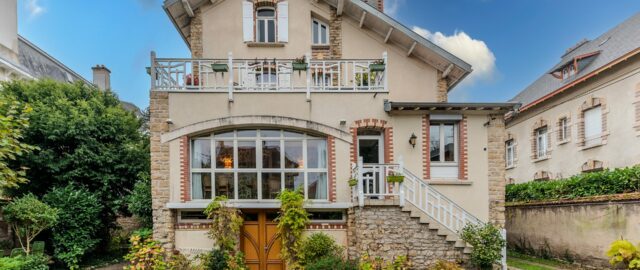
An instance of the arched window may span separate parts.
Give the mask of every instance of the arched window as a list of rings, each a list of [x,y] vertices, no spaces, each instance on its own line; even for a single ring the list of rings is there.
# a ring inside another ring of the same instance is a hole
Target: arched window
[[[294,131],[271,129],[245,129],[217,132],[204,137],[199,137],[191,139],[191,196],[193,200],[206,199],[224,195],[231,199],[244,200],[274,200],[283,189],[294,189],[301,188],[305,191],[305,199],[316,200],[328,200],[328,182],[327,167],[328,157],[326,138]]]
[[[256,32],[257,42],[276,42],[276,10],[272,7],[262,7],[257,9],[256,14]]]

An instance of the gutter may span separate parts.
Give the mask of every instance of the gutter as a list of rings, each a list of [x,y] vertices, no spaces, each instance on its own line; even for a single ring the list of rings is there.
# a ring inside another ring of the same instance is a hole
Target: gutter
[[[557,89],[530,103],[520,108],[519,113],[541,103],[583,82],[616,65],[640,53],[640,47],[639,47],[616,59],[598,69],[597,69],[570,83]]]

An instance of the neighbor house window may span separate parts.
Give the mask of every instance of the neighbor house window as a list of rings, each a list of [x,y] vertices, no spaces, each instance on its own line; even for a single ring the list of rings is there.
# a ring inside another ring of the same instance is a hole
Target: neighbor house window
[[[514,166],[515,152],[515,148],[514,141],[512,140],[508,140],[505,144],[505,151],[506,167],[509,168]]]
[[[569,129],[568,118],[566,117],[561,117],[558,123],[558,139],[560,142],[565,141],[569,139]]]
[[[217,196],[226,196],[231,199],[246,200],[273,200],[283,189],[291,189],[302,188],[305,194],[305,198],[312,200],[326,200],[328,196],[327,161],[327,139],[303,133],[281,130],[261,129],[259,130],[235,130],[215,133],[207,137],[196,138],[192,140],[191,147],[191,195],[193,200],[204,199],[211,199]]]
[[[548,145],[547,142],[547,127],[545,126],[546,127],[542,127],[535,130],[536,140],[536,158],[542,158],[547,156]]]
[[[263,43],[276,41],[276,13],[274,8],[268,7],[264,7],[258,9],[256,13],[256,37],[258,42],[263,42]]]
[[[601,106],[598,106],[584,111],[584,130],[585,146],[588,146],[598,144],[602,134],[602,113]]]
[[[327,45],[329,40],[329,36],[328,25],[316,19],[312,19],[312,41],[314,45]]]
[[[457,123],[431,123],[430,128],[430,162],[453,163],[457,161]]]

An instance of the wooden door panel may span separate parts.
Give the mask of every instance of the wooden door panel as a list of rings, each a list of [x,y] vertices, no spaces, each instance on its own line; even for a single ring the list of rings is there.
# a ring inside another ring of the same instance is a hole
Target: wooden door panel
[[[268,245],[267,244],[268,250],[267,248],[266,256],[267,260],[280,260],[280,254],[282,245],[280,239],[277,228],[275,224],[266,224],[266,237]]]
[[[241,248],[245,255],[245,261],[248,268],[252,270],[284,270],[284,266],[280,254],[282,245],[278,234],[277,225],[273,220],[273,213],[260,212],[254,220],[246,221],[243,225],[242,231]]]

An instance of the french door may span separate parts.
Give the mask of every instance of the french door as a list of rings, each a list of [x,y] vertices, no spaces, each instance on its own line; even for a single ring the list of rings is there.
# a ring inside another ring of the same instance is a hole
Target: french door
[[[358,156],[363,158],[363,168],[360,169],[363,179],[363,190],[365,194],[380,194],[384,189],[384,168],[378,164],[384,164],[384,141],[382,135],[363,135],[358,137]]]

